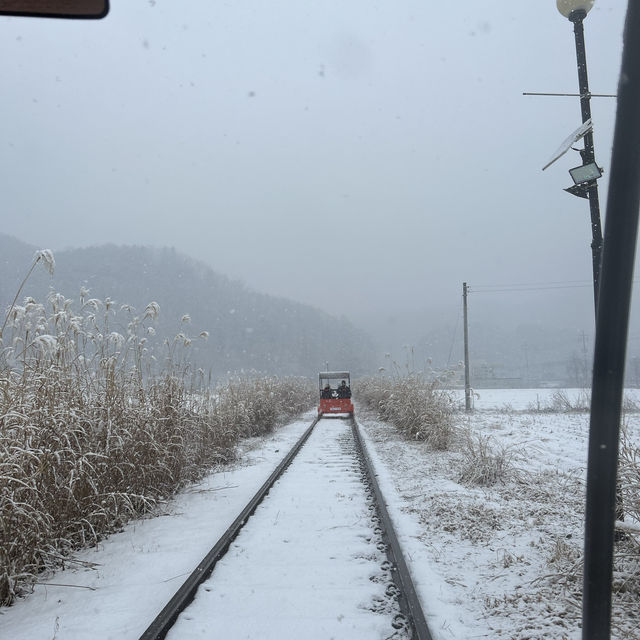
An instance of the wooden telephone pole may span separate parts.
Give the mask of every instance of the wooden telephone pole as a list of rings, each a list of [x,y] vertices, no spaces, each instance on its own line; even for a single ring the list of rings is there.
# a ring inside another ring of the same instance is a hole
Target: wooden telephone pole
[[[464,335],[464,356],[465,378],[465,411],[470,412],[471,410],[471,389],[470,385],[468,335],[467,303],[467,296],[468,290],[467,283],[463,282],[463,313]]]

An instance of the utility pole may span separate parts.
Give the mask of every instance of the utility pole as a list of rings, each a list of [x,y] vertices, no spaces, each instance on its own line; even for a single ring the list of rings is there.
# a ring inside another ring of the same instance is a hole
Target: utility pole
[[[464,335],[464,356],[465,378],[465,412],[471,412],[471,393],[469,367],[468,329],[467,302],[468,287],[466,281],[463,284],[463,313]]]
[[[583,361],[583,365],[582,386],[587,387],[589,383],[590,375],[588,361],[588,354],[586,342],[586,335],[583,329],[581,332],[582,342]]]

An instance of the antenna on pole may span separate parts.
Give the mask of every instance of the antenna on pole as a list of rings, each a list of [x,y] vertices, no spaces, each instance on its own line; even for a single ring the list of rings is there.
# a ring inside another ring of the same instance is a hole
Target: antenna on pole
[[[523,92],[522,95],[529,96],[542,96],[565,97],[582,97],[582,94],[570,93],[561,93],[539,92]],[[617,94],[595,94],[589,93],[589,97],[595,97],[618,98]]]

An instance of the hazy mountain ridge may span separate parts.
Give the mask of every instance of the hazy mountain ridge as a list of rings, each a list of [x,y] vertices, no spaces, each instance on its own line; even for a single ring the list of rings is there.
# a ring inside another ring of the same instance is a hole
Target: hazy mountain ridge
[[[103,245],[89,248],[71,249],[55,252],[56,268],[53,277],[37,268],[29,279],[18,299],[30,296],[42,301],[51,289],[78,301],[81,287],[89,289],[89,297],[101,299],[109,297],[119,304],[132,304],[141,314],[148,302],[155,301],[160,305],[160,315],[156,326],[159,334],[172,337],[181,329],[196,335],[203,331],[209,331],[209,340],[193,342],[198,366],[212,370],[215,377],[223,377],[228,371],[253,370],[282,375],[313,375],[328,362],[331,368],[349,369],[356,374],[371,372],[374,365],[375,350],[371,339],[344,318],[335,318],[317,309],[293,301],[256,292],[214,271],[206,265],[172,249],[131,246]],[[31,263],[32,257],[37,248],[0,233],[0,302],[5,310],[9,306]],[[192,320],[186,327],[181,325],[181,319],[187,313]]]

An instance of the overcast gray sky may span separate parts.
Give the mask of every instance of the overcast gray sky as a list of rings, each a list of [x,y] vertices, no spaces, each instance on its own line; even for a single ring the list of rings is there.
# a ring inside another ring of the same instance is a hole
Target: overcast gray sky
[[[170,245],[259,290],[296,299],[373,326],[400,314],[428,308],[444,315],[459,305],[461,282],[473,285],[578,281],[588,286],[552,298],[592,320],[590,231],[588,202],[561,191],[572,183],[567,170],[581,162],[573,150],[543,173],[541,169],[563,139],[581,124],[578,98],[522,97],[522,91],[576,92],[577,76],[572,25],[558,13],[554,1],[459,0],[455,2],[334,0],[215,2],[211,0],[113,0],[110,15],[99,23],[0,18],[2,108],[0,172],[4,231],[43,248],[56,249],[102,243]],[[585,22],[590,84],[593,93],[616,93],[626,2],[598,0]],[[616,104],[614,98],[592,100],[597,160],[608,169]],[[499,300],[535,319],[540,306],[530,295]],[[599,183],[604,215],[607,173]]]

